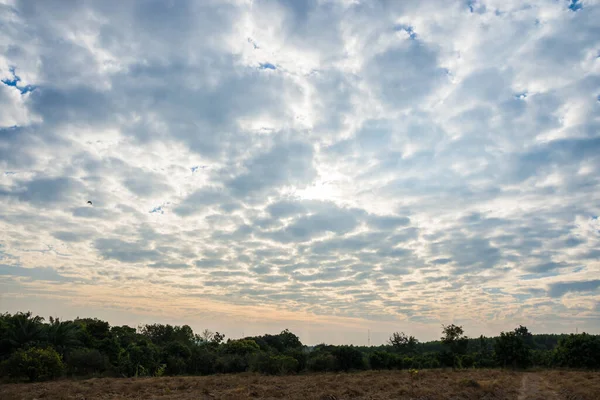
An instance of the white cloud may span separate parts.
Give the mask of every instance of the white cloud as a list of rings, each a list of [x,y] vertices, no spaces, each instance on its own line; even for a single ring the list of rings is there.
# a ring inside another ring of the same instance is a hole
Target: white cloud
[[[418,3],[322,1],[130,2],[67,3],[58,1],[8,2],[1,6],[0,61],[0,261],[3,276],[10,277],[4,299],[11,308],[45,307],[34,300],[37,295],[53,300],[67,313],[98,312],[123,323],[118,310],[148,319],[172,316],[202,329],[210,316],[237,336],[235,321],[251,321],[255,330],[295,327],[304,341],[362,341],[362,328],[375,319],[380,329],[409,331],[425,339],[435,338],[439,323],[460,322],[474,335],[494,333],[536,319],[532,330],[566,331],[575,325],[598,332],[599,217],[600,123],[600,4],[589,0],[573,11],[567,1],[487,1],[469,3],[428,1]],[[160,312],[148,305],[148,293],[163,306]],[[308,326],[310,319],[324,324],[322,329]],[[345,338],[332,334],[342,326]]]

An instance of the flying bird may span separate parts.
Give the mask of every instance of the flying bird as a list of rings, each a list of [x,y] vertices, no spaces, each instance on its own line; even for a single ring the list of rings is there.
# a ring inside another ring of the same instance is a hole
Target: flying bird
[[[87,204],[92,205],[92,201],[87,201]]]

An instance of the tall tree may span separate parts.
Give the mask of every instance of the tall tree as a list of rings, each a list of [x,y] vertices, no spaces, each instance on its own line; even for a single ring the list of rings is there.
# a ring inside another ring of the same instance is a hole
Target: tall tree
[[[496,359],[501,366],[504,367],[510,366],[513,368],[525,368],[530,365],[531,357],[531,351],[525,342],[526,333],[527,331],[525,327],[520,326],[520,327],[510,332],[501,332],[500,337],[496,338],[494,348]]]
[[[409,336],[402,332],[394,332],[390,338],[389,338],[388,342],[398,353],[407,355],[411,355],[416,353],[417,348],[419,341],[413,336]]]
[[[442,343],[449,348],[452,357],[452,361],[453,369],[460,365],[460,356],[465,354],[467,350],[468,344],[468,337],[464,333],[462,326],[452,324],[446,326],[442,324],[443,330],[443,335],[441,338]]]

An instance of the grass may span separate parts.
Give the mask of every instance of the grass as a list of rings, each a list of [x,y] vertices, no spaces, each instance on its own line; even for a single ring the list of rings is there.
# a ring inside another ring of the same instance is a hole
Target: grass
[[[551,388],[562,398],[569,400],[596,400],[600,399],[600,372],[578,371],[545,371],[542,375]]]
[[[416,376],[404,371],[374,371],[338,374],[312,374],[292,376],[266,376],[251,374],[221,375],[201,377],[121,378],[98,378],[83,380],[63,380],[29,384],[21,383],[0,385],[0,398],[4,400],[19,399],[170,399],[182,400],[195,399],[300,399],[304,400],[371,399],[418,399],[422,400],[471,399],[505,400],[519,398],[524,373],[498,370],[470,370],[456,371],[429,370],[419,372]],[[550,371],[533,373],[552,384],[552,389],[569,399],[600,399],[600,373]]]

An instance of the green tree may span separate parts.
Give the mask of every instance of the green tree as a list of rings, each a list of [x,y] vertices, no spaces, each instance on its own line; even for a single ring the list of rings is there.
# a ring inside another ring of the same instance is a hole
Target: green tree
[[[408,336],[403,332],[394,332],[390,338],[389,337],[388,343],[392,346],[394,350],[400,354],[405,355],[413,355],[417,352],[417,348],[419,343],[417,339],[413,336]]]
[[[25,350],[20,350],[12,354],[10,358],[7,360],[6,365],[8,376],[15,378],[27,378],[32,381],[45,380],[52,379],[58,377],[63,373],[64,365],[59,354],[52,348],[43,348],[32,347]]]
[[[510,332],[501,332],[500,337],[496,338],[494,349],[496,359],[500,366],[505,367],[510,366],[513,368],[525,368],[529,366],[531,361],[531,352],[525,343],[523,332],[518,328]]]
[[[57,318],[49,317],[49,324],[44,326],[45,336],[46,341],[54,348],[57,350],[60,355],[64,358],[69,349],[77,348],[81,344],[78,338],[80,326],[70,321],[61,321]]]
[[[572,334],[559,340],[558,345],[555,350],[555,358],[556,364],[563,367],[596,369],[600,368],[600,337],[583,333],[581,334]]]
[[[452,360],[452,364],[453,368],[461,367],[460,357],[466,353],[468,346],[468,337],[464,335],[463,327],[453,324],[447,326],[443,325],[443,335],[441,338],[441,342],[449,349]]]
[[[336,346],[331,353],[336,359],[336,369],[345,371],[354,370],[360,370],[365,369],[366,365],[362,352],[356,348],[352,346]]]
[[[234,354],[243,356],[248,354],[257,353],[260,349],[258,345],[254,340],[250,339],[241,339],[239,340],[228,340],[223,346],[223,352],[226,354]]]
[[[77,376],[86,375],[105,372],[108,367],[108,360],[106,356],[96,349],[81,348],[70,352],[66,360],[67,369],[69,374]]]
[[[31,312],[22,313],[20,312],[13,315],[7,314],[3,315],[5,322],[6,337],[4,337],[6,344],[13,350],[26,347],[35,346],[44,340],[44,329],[43,324],[44,318],[39,316],[33,316]]]

